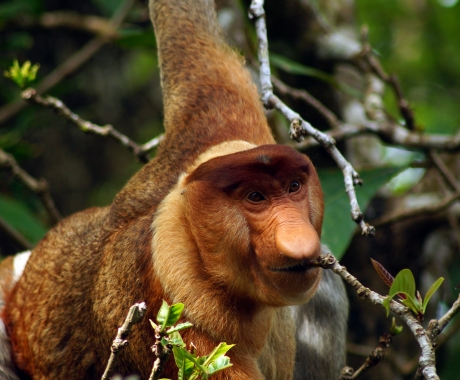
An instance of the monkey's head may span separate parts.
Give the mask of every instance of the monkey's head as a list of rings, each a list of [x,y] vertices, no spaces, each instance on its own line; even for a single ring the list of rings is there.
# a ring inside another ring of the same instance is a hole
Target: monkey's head
[[[192,171],[185,179],[181,192],[185,218],[191,237],[199,253],[202,275],[211,277],[213,283],[241,296],[248,296],[253,300],[276,306],[306,302],[313,295],[321,277],[321,269],[311,266],[311,261],[320,256],[320,239],[323,215],[323,196],[317,174],[310,160],[304,155],[287,146],[279,145],[267,145],[209,159]]]

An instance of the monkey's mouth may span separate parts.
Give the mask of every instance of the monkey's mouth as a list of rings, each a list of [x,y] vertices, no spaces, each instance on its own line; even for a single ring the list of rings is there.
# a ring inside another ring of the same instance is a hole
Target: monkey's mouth
[[[291,266],[281,267],[271,268],[272,271],[277,272],[305,272],[309,270],[318,267],[311,261],[305,261]]]

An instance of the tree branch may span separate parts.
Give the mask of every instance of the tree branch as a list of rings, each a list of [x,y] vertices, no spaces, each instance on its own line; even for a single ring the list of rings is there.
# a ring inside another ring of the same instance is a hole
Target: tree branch
[[[18,244],[24,249],[29,250],[33,249],[33,244],[29,242],[26,238],[15,229],[5,220],[0,216],[0,229],[2,230]]]
[[[38,195],[41,201],[51,218],[53,223],[56,223],[62,219],[62,217],[56,207],[50,193],[48,182],[44,179],[36,179],[31,176],[19,166],[13,156],[0,149],[0,166],[9,168],[14,175],[30,190]]]
[[[100,126],[83,119],[78,115],[72,112],[63,102],[56,98],[50,96],[44,97],[38,95],[36,90],[30,88],[23,91],[22,98],[35,104],[51,108],[56,112],[75,125],[84,132],[90,132],[97,135],[111,137],[136,155],[141,162],[145,163],[149,161],[148,149],[150,150],[157,146],[162,140],[162,135],[156,138],[143,145],[139,145],[123,134],[118,131],[111,125]]]
[[[456,191],[456,192],[449,196],[434,204],[409,210],[397,211],[389,215],[385,215],[382,217],[372,221],[374,225],[379,227],[401,221],[418,216],[424,214],[434,214],[443,211],[449,207],[452,203],[460,199],[460,191]]]
[[[373,236],[375,233],[375,228],[366,223],[358,204],[355,191],[354,186],[363,184],[358,174],[344,157],[335,145],[335,141],[331,137],[315,128],[282,102],[278,97],[274,95],[270,72],[268,46],[267,33],[265,19],[265,12],[263,8],[264,0],[253,0],[249,10],[250,17],[255,19],[256,30],[258,38],[258,54],[260,66],[260,80],[262,95],[262,101],[267,109],[275,108],[279,111],[290,121],[291,127],[291,137],[297,141],[301,141],[305,135],[311,136],[321,144],[336,162],[338,166],[342,171],[344,178],[345,189],[350,202],[352,219],[359,225],[363,234]]]
[[[17,25],[24,27],[38,26],[49,29],[64,27],[88,32],[92,34],[100,35],[111,38],[115,38],[117,35],[117,29],[111,21],[105,18],[93,15],[85,15],[70,11],[57,11],[53,12],[44,12],[37,17],[33,17],[29,15],[23,15],[13,21]]]
[[[412,332],[422,351],[419,360],[419,366],[426,380],[439,380],[436,370],[434,349],[430,338],[425,330],[410,309],[393,300],[390,303],[390,310],[401,318],[406,324]],[[377,305],[382,305],[385,297],[365,287],[341,265],[337,261],[330,253],[319,257],[317,260],[317,265],[323,268],[332,270],[341,277],[354,288],[360,299],[365,299]]]
[[[140,322],[143,318],[147,309],[146,305],[143,301],[142,303],[137,303],[132,306],[131,307],[125,320],[122,326],[118,329],[118,333],[112,344],[111,349],[111,354],[106,368],[102,377],[102,380],[108,380],[114,369],[115,363],[116,360],[120,351],[128,345],[127,339],[131,330],[134,325]]]
[[[87,61],[105,44],[110,41],[114,34],[108,34],[95,37],[91,40],[79,50],[72,55],[64,62],[45,77],[43,78],[41,82],[36,88],[37,93],[40,94],[46,92],[57,84],[64,78],[75,71]],[[24,108],[28,104],[21,100],[20,100],[9,103],[0,109],[0,124],[6,121]],[[109,29],[117,29],[124,19],[125,18],[134,2],[134,0],[125,0],[110,20],[111,28]]]

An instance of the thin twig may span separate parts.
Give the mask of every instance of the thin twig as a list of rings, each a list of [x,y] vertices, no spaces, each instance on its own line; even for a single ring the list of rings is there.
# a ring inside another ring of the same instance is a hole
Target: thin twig
[[[114,369],[115,363],[116,360],[120,351],[128,345],[128,341],[127,339],[131,330],[133,326],[141,321],[145,314],[146,310],[146,305],[143,301],[142,303],[137,303],[132,306],[131,307],[125,320],[122,326],[118,330],[117,335],[112,344],[111,349],[111,354],[107,365],[101,380],[108,380]]]
[[[99,16],[82,14],[71,11],[55,11],[53,12],[45,12],[36,17],[28,15],[23,15],[12,21],[17,25],[21,27],[29,27],[38,25],[43,28],[49,29],[66,27],[68,28],[85,31],[92,34],[107,36],[111,36],[111,38],[117,38],[117,28],[107,19]]]
[[[311,136],[321,144],[336,162],[338,166],[342,171],[344,178],[345,189],[350,202],[352,219],[359,225],[363,234],[373,236],[375,233],[375,228],[365,223],[363,214],[360,209],[356,196],[354,186],[363,184],[358,174],[344,157],[335,145],[335,141],[331,137],[315,128],[282,102],[278,97],[274,95],[272,86],[269,62],[268,43],[265,19],[265,12],[263,8],[264,0],[253,0],[249,10],[250,17],[255,19],[256,30],[258,38],[258,54],[260,66],[260,80],[262,96],[262,100],[266,108],[270,109],[274,108],[281,112],[290,122],[291,126],[291,137],[297,141],[301,141],[305,135]]]
[[[376,135],[384,142],[388,144],[397,145],[408,148],[425,149],[430,149],[453,152],[460,150],[460,130],[456,135],[426,134],[420,132],[410,131],[396,123],[387,120],[384,122],[379,122],[367,120],[358,125],[342,123],[335,129],[324,133],[336,141],[341,141],[353,136],[368,134]],[[300,149],[306,149],[311,147],[320,145],[315,139],[310,137],[295,145]]]
[[[79,50],[73,54],[64,62],[45,77],[42,80],[36,88],[38,94],[41,94],[49,90],[67,76],[75,71],[91,58],[102,46],[111,41],[113,34],[108,34],[95,37],[86,44]],[[10,118],[23,109],[28,104],[22,100],[18,100],[8,104],[1,108],[0,109],[0,123],[7,121]],[[125,0],[110,20],[111,29],[117,29],[127,15],[135,0]]]
[[[49,190],[49,185],[45,179],[36,179],[31,176],[19,166],[13,156],[0,149],[0,166],[9,168],[14,175],[30,190],[38,195],[41,201],[51,218],[53,223],[56,223],[62,219],[62,217],[56,207]]]
[[[341,124],[340,120],[336,117],[337,116],[318,100],[305,90],[300,90],[289,86],[277,78],[271,75],[271,81],[274,86],[281,94],[289,96],[295,99],[300,99],[304,101],[311,106],[320,112],[327,121],[332,129],[338,128]]]
[[[429,151],[429,155],[431,159],[440,173],[452,189],[456,191],[460,191],[460,183],[456,179],[452,173],[444,163],[440,157],[439,154],[433,151]]]
[[[64,117],[83,131],[102,136],[108,136],[119,142],[121,144],[136,155],[141,162],[145,163],[149,161],[148,151],[144,149],[146,146],[149,150],[157,146],[162,139],[161,136],[148,142],[148,143],[142,146],[136,143],[125,135],[116,130],[112,125],[99,126],[83,119],[78,115],[72,112],[63,102],[56,98],[49,96],[41,97],[34,89],[30,88],[23,91],[22,96],[24,99],[38,105],[51,108],[56,112]]]
[[[367,37],[368,37],[367,28],[362,30],[362,51],[358,56],[368,65],[369,69],[392,88],[398,103],[399,109],[401,114],[404,119],[406,128],[411,131],[416,130],[413,111],[410,107],[409,103],[404,97],[398,77],[395,75],[388,75],[383,69],[379,61],[375,56],[370,45],[369,45]]]
[[[372,221],[374,225],[379,227],[413,218],[422,215],[428,215],[437,213],[443,211],[449,207],[452,203],[460,199],[460,191],[458,191],[434,204],[409,210],[397,211],[389,215],[385,215],[382,217]]]
[[[430,338],[425,330],[410,309],[393,300],[390,303],[390,310],[401,318],[406,324],[412,332],[421,349],[421,355],[419,359],[419,366],[426,380],[439,380],[436,370],[434,349]],[[330,253],[319,257],[316,263],[322,268],[332,270],[341,277],[354,288],[360,299],[365,299],[377,305],[382,305],[385,297],[365,287],[341,265],[337,261]]]
[[[152,150],[158,146],[163,140],[164,138],[164,134],[160,134],[160,135],[147,142],[142,145],[141,146],[141,150],[145,152],[148,152]]]
[[[457,299],[447,313],[443,317],[438,320],[430,320],[427,331],[429,335],[433,341],[444,329],[454,316],[459,312],[460,308],[460,293]]]
[[[15,229],[5,220],[0,216],[0,229],[2,230],[11,238],[24,249],[29,250],[33,249],[33,244],[29,242],[26,238]]]
[[[168,334],[164,331],[162,331],[162,326],[158,326],[155,330],[155,342],[151,349],[156,356],[149,380],[159,380],[162,373],[163,373],[164,365],[168,359],[172,352],[172,346],[168,344],[164,347],[161,341]]]
[[[392,341],[393,337],[391,334],[383,334],[379,340],[378,346],[374,349],[372,351],[370,355],[368,355],[365,361],[362,366],[352,373],[348,368],[346,373],[342,372],[342,376],[338,380],[352,380],[356,379],[363,374],[376,365],[385,358],[385,351],[390,345]]]

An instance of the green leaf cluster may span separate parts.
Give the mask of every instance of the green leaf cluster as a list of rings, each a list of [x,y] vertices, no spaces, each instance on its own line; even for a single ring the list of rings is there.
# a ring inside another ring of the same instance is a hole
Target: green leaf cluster
[[[228,345],[222,341],[208,356],[197,357],[195,353],[191,353],[184,348],[179,346],[173,347],[173,352],[176,364],[179,368],[178,377],[179,380],[189,380],[206,379],[210,376],[231,366],[230,358],[224,355],[235,345]]]
[[[390,309],[389,305],[391,300],[397,295],[399,296],[402,303],[413,311],[418,316],[423,316],[425,313],[426,307],[429,301],[432,296],[440,286],[444,280],[442,276],[436,281],[432,285],[428,291],[424,299],[422,300],[419,293],[416,294],[416,288],[414,276],[409,269],[402,269],[397,275],[392,283],[388,297],[384,300],[383,305],[387,311],[387,316],[389,315]]]
[[[11,79],[13,81],[21,88],[25,87],[25,85],[35,80],[40,65],[36,64],[32,65],[30,61],[25,61],[21,67],[16,59],[15,59],[12,66],[7,70],[4,71],[4,76]]]
[[[206,379],[214,374],[232,366],[229,358],[225,354],[235,345],[228,345],[222,341],[209,355],[199,357],[193,352],[189,352],[186,348],[179,331],[192,327],[193,325],[188,322],[181,323],[176,325],[180,318],[185,304],[179,303],[169,306],[167,302],[163,301],[162,305],[157,315],[157,319],[158,325],[151,321],[152,326],[158,333],[166,335],[161,340],[161,344],[165,347],[171,347],[178,370],[178,380],[193,380]]]

